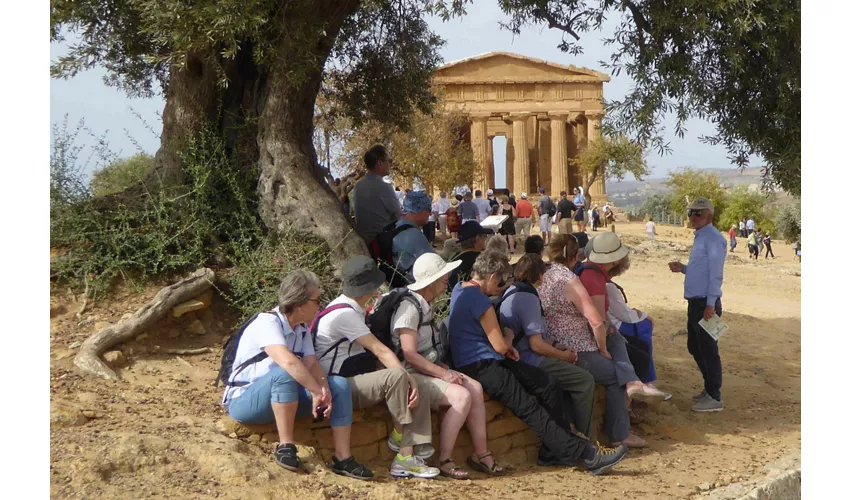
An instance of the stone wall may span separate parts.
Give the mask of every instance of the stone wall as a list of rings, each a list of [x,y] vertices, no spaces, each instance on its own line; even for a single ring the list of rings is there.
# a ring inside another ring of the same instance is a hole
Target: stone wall
[[[518,418],[500,403],[485,396],[488,446],[500,463],[517,466],[528,463],[536,463],[539,441],[532,431]],[[387,437],[392,428],[392,421],[385,405],[380,404],[363,410],[354,410],[351,437],[352,453],[359,461],[392,460],[393,454],[386,445]],[[333,454],[333,436],[327,419],[319,423],[305,419],[296,421],[295,440],[297,445],[313,447],[328,462]],[[278,442],[278,435],[274,424],[262,426],[250,426],[239,423],[225,416],[219,423],[219,429],[233,438],[242,438],[255,442]],[[464,426],[458,435],[453,456],[461,463],[473,452],[470,435]],[[603,431],[604,389],[597,385],[593,427],[594,433],[599,437]],[[442,410],[432,414],[432,443],[436,448],[439,444],[439,426],[444,414]]]

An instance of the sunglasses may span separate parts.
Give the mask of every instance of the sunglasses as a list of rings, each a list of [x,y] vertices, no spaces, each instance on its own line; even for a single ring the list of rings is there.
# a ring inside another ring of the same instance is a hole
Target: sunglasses
[[[689,218],[690,217],[701,217],[704,213],[706,211],[700,210],[688,210],[687,214]]]

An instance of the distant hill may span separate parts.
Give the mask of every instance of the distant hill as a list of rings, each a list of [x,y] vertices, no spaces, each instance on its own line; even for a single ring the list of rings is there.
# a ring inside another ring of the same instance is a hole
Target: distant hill
[[[620,207],[639,206],[649,197],[655,194],[661,194],[671,191],[666,185],[666,177],[647,179],[643,181],[609,181],[606,186],[608,199],[616,206]],[[750,186],[751,189],[759,189],[761,181],[761,167],[750,167],[743,171],[732,168],[719,168],[697,169],[707,173],[712,173],[718,176],[722,185],[730,189],[740,185]]]

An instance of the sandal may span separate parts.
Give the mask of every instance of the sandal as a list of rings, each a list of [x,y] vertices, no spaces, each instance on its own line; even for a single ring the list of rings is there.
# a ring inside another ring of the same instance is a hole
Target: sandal
[[[374,478],[374,473],[363,465],[359,463],[351,456],[344,460],[339,460],[336,456],[332,456],[332,462],[328,466],[334,473],[355,479],[364,480],[369,480]]]
[[[488,466],[480,461],[483,459],[492,456],[492,452],[489,451],[483,455],[478,456],[474,453],[467,458],[467,463],[472,469],[493,476],[501,476],[505,474],[505,470],[494,461],[492,466]]]
[[[440,475],[452,478],[453,479],[468,479],[469,475],[466,470],[455,465],[447,468],[447,464],[454,463],[452,457],[447,459],[439,462]]]

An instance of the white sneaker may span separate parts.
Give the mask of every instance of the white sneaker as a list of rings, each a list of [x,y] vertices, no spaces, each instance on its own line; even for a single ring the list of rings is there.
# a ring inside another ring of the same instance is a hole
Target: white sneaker
[[[392,463],[390,471],[392,477],[402,478],[406,477],[431,478],[438,476],[440,472],[438,468],[428,466],[422,458],[415,455],[405,459],[403,459],[397,454]]]

